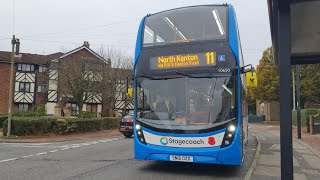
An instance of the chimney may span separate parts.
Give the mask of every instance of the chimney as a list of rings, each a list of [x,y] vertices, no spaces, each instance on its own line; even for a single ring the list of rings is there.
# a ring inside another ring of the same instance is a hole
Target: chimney
[[[84,41],[84,42],[83,46],[87,47],[88,49],[90,45],[88,41]]]
[[[111,63],[112,63],[110,58],[108,58],[107,61],[108,64],[111,68]]]
[[[19,39],[16,39],[16,48],[15,55],[17,55],[17,57],[20,53],[20,43]]]

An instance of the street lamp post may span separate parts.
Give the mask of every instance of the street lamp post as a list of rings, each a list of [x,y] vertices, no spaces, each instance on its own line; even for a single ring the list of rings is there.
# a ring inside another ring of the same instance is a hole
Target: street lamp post
[[[13,84],[14,68],[14,47],[16,43],[15,35],[13,35],[12,42],[11,41],[12,46],[11,59],[10,78],[9,96],[8,113],[8,121],[7,132],[7,136],[10,136],[11,134],[11,128],[12,116],[12,112],[13,96]]]
[[[297,83],[296,81],[297,98],[297,133],[298,139],[301,139],[301,115],[300,98],[300,66],[298,65],[296,65],[296,79]]]

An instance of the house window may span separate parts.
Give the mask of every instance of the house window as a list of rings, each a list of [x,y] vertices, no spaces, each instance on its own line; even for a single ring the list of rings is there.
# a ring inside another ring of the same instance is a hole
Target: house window
[[[45,87],[47,86],[43,85],[38,85],[37,92],[40,93],[45,93]]]
[[[30,71],[28,72],[34,71],[34,65],[26,64],[18,64],[18,70],[21,71]]]
[[[19,87],[19,91],[22,92],[30,92],[30,83],[20,82]]]
[[[79,115],[79,111],[77,105],[73,103],[71,103],[71,115],[74,116],[78,116]]]
[[[39,66],[39,71],[40,73],[44,73],[45,72],[47,68],[43,66]]]
[[[28,111],[29,108],[29,104],[26,104],[22,103],[24,104],[19,104],[19,111]]]

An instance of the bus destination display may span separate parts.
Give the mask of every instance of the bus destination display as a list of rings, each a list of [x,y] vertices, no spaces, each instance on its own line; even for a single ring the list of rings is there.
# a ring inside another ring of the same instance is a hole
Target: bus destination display
[[[151,70],[167,69],[176,68],[200,67],[207,66],[212,66],[216,65],[216,53],[214,52],[203,52],[205,53],[185,54],[180,54],[167,56],[163,56],[151,57],[150,62],[150,66]]]

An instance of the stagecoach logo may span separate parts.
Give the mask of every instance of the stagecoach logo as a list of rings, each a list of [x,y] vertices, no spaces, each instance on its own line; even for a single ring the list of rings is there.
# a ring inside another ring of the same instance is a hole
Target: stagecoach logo
[[[179,138],[177,139],[169,137],[171,138],[169,138],[164,136],[160,138],[160,143],[163,145],[168,145],[166,144],[182,146],[187,145],[198,145],[205,144],[204,140],[200,139],[184,139]],[[208,140],[208,144],[212,146],[216,144],[215,139],[214,137],[209,137]]]
[[[160,143],[163,145],[167,145],[168,143],[168,138],[164,136],[160,139]]]

